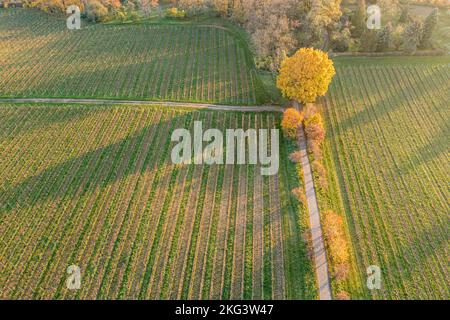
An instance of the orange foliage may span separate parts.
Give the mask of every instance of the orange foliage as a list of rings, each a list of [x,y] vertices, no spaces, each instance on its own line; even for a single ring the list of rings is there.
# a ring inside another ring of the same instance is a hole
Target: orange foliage
[[[318,174],[318,183],[320,188],[323,189],[327,189],[328,187],[327,173],[325,168],[319,160],[314,160],[312,164],[313,171]]]
[[[317,113],[319,112],[317,107],[316,104],[311,103],[307,103],[304,108],[304,114],[305,114],[304,118],[307,119],[311,118],[313,116]]]
[[[308,140],[308,150],[313,156],[315,160],[317,160],[321,161],[323,157],[322,151],[320,146],[318,143],[314,143],[316,142],[310,140],[309,142]]]
[[[341,271],[348,268],[349,259],[350,259],[348,244],[345,235],[344,226],[344,222],[343,217],[330,210],[323,212],[323,228],[324,236],[327,242],[329,248],[329,252],[332,261],[335,267],[335,271]],[[338,280],[343,280],[341,275],[342,278]]]
[[[303,118],[302,114],[299,113],[296,109],[292,108],[289,108],[284,112],[283,117],[281,124],[283,132],[285,136],[292,139],[296,139],[297,137],[298,128],[299,128],[302,122]]]
[[[292,190],[292,193],[296,198],[299,201],[306,207],[307,205],[307,200],[305,192],[303,188],[299,187]]]
[[[299,163],[301,160],[301,153],[300,151],[296,151],[292,153],[289,156],[290,161],[294,163]]]
[[[336,300],[350,300],[350,298],[349,294],[345,291],[343,291],[339,292],[336,296]]]
[[[307,138],[319,144],[324,141],[325,137],[325,130],[323,126],[319,124],[311,124],[305,127],[305,131]]]
[[[308,118],[304,121],[305,128],[305,132],[308,139],[313,141],[318,144],[320,144],[324,141],[325,137],[325,130],[323,121],[322,117],[320,113],[315,113],[315,114]]]

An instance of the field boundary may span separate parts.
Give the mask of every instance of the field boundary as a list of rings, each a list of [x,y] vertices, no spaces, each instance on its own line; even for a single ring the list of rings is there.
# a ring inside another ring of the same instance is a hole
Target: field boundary
[[[319,295],[319,300],[332,300],[332,296],[326,250],[325,247],[318,204],[310,162],[307,149],[305,133],[302,124],[299,129],[299,134],[298,141],[301,158],[300,162],[302,167],[304,179],[305,192],[307,200],[307,206],[309,217],[314,263]],[[297,102],[294,105],[298,111],[300,106]]]
[[[299,136],[299,145],[301,156],[301,163],[303,170],[305,189],[307,200],[311,234],[314,259],[315,269],[320,300],[331,300],[332,298],[329,274],[328,273],[328,266],[325,246],[322,231],[320,215],[310,163],[308,156],[303,127],[301,127]]]
[[[152,106],[175,107],[185,108],[202,109],[221,111],[257,112],[284,112],[284,108],[282,107],[272,105],[250,106],[240,106],[222,105],[212,104],[180,102],[173,102],[167,101],[163,102],[159,101],[131,100],[118,100],[96,99],[77,99],[43,98],[0,98],[0,103],[41,103],[64,104],[84,104],[107,105],[133,105]]]

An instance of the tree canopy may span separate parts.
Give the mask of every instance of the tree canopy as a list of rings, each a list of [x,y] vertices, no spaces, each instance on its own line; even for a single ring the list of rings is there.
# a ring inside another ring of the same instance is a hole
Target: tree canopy
[[[319,50],[311,48],[302,48],[296,52],[293,56],[285,59],[282,64],[277,82],[277,86],[282,92],[284,96],[290,99],[294,99],[302,103],[314,103],[318,96],[324,96],[335,73],[333,62],[329,59],[327,54]]]

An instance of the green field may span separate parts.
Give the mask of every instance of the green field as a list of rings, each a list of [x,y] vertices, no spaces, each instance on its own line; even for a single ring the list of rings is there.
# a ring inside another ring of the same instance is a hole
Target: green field
[[[328,168],[331,192],[320,195],[322,208],[327,205],[346,215],[354,252],[355,268],[344,289],[348,290],[353,298],[398,299],[449,299],[448,259],[449,235],[448,213],[450,212],[448,183],[450,178],[449,148],[450,126],[450,58],[405,58],[352,58],[335,60],[337,75],[323,104],[328,124],[328,139],[325,162]],[[377,264],[382,270],[382,290],[369,291],[366,287],[366,267]]]
[[[0,9],[0,62],[0,97],[69,97],[152,100],[164,101],[205,102],[223,104],[250,105],[262,103],[265,95],[256,73],[251,55],[234,33],[220,26],[191,24],[84,25],[81,30],[67,30],[65,19],[56,18],[39,11],[18,9]]]
[[[177,298],[314,299],[316,295],[313,271],[302,237],[306,224],[306,215],[289,191],[299,185],[295,166],[286,157],[293,147],[282,140],[280,172],[274,176],[260,176],[259,165],[173,165],[169,157],[174,144],[169,141],[174,128],[192,128],[194,120],[202,120],[204,128],[278,128],[280,115],[271,113],[236,113],[130,106],[0,105],[0,112],[0,217],[0,298],[68,299],[107,298],[142,299]],[[79,265],[82,273],[81,291],[71,291],[65,287],[67,266]]]
[[[308,212],[290,192],[302,184],[301,169],[287,158],[298,146],[280,137],[280,173],[270,177],[260,175],[260,165],[174,165],[170,158],[172,149],[171,132],[182,127],[193,130],[194,121],[203,121],[203,129],[280,128],[281,113],[219,112],[187,108],[138,106],[129,100],[196,102],[246,106],[284,100],[274,85],[276,76],[266,71],[257,72],[244,32],[213,19],[177,21],[163,19],[122,24],[88,24],[78,31],[67,30],[65,20],[33,9],[0,9],[0,97],[25,98],[90,98],[127,100],[127,105],[16,104],[0,102],[0,299],[317,299],[314,270],[307,246]],[[328,188],[315,184],[321,213],[331,209],[344,216],[351,255],[349,278],[338,283],[332,259],[329,265],[334,298],[345,290],[352,299],[449,299],[449,244],[450,56],[436,57],[389,57],[381,58],[341,57],[334,60],[337,73],[327,95],[319,103],[327,128],[323,163],[327,170]],[[83,273],[80,291],[66,289],[67,266],[78,265]],[[366,269],[373,264],[382,269],[382,290],[368,290]],[[448,15],[442,15],[435,39],[443,48],[448,44]]]

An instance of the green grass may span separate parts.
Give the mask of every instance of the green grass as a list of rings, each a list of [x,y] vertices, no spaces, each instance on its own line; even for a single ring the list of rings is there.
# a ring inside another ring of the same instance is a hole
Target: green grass
[[[35,10],[13,9],[0,10],[0,30],[2,66],[0,70],[0,97],[56,97],[154,100],[159,101],[204,102],[221,104],[248,105],[260,104],[267,101],[265,90],[257,75],[251,53],[238,32],[218,25],[192,22],[180,23],[149,23],[86,25],[80,30],[71,31],[66,28],[64,19],[57,18]]]
[[[330,208],[346,216],[353,247],[354,269],[348,281],[340,289],[348,290],[353,298],[398,299],[449,299],[448,288],[447,266],[449,194],[448,185],[450,167],[448,163],[450,106],[450,57],[434,58],[369,58],[336,59],[337,75],[323,104],[328,126],[328,140],[325,146],[325,164],[328,170],[330,188],[326,193],[319,192],[320,206]],[[379,265],[382,271],[382,289],[371,291],[366,288],[366,268],[371,265]]]
[[[171,147],[170,136],[174,128],[192,128],[194,120],[202,120],[205,128],[270,128],[279,126],[280,115],[268,113],[259,114],[187,110],[181,109],[168,110],[161,107],[73,105],[8,104],[0,106],[0,157],[2,164],[0,175],[0,253],[2,265],[0,279],[0,298],[65,299],[159,299],[221,296],[226,299],[236,295],[249,299],[256,295],[269,299],[275,294],[288,299],[312,299],[316,293],[313,270],[300,238],[304,228],[299,222],[307,215],[287,190],[296,187],[295,166],[286,159],[291,149],[282,140],[280,173],[277,177],[280,194],[269,193],[258,167],[247,165],[234,166],[234,171],[225,171],[227,166],[174,166],[170,160]],[[67,267],[73,264],[80,266],[82,274],[82,285],[79,291],[66,290]],[[281,233],[275,236],[273,224],[268,223],[276,214],[282,217]],[[273,257],[271,248],[283,248],[284,261],[279,265]],[[253,236],[264,234],[262,246],[266,250],[256,251]],[[256,278],[256,258],[263,262],[261,278]],[[236,215],[246,216],[245,226],[235,225]],[[280,203],[280,211],[270,212],[268,206],[276,201]],[[254,284],[264,281],[264,292],[254,292]],[[277,278],[276,267],[285,269],[284,279]],[[223,284],[213,285],[219,271],[223,278]],[[235,257],[241,260],[240,274],[236,274]],[[220,247],[226,248],[221,260],[216,257]],[[218,223],[221,216],[230,224]],[[264,220],[266,224],[255,224],[256,219]],[[227,237],[219,237],[219,231],[224,231]],[[257,200],[263,207],[255,206]],[[238,183],[245,178],[247,183]]]

